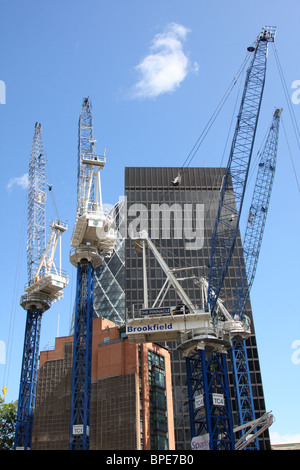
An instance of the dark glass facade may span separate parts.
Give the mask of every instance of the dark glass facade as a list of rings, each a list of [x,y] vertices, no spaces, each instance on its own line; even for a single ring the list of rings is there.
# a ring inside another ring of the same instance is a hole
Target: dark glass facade
[[[194,304],[199,305],[201,297],[199,289],[195,282],[195,276],[202,275],[207,278],[210,255],[210,246],[212,233],[218,209],[220,189],[225,168],[187,168],[183,171],[181,182],[177,187],[171,183],[179,173],[180,168],[152,167],[126,167],[125,172],[125,192],[126,216],[123,233],[125,240],[125,287],[126,307],[143,303],[143,277],[142,256],[135,253],[130,236],[140,230],[146,230],[170,268],[182,269],[177,276],[185,279],[182,284]],[[185,361],[178,352],[176,342],[170,342],[171,356],[176,450],[189,450],[191,445]],[[252,334],[247,341],[247,349],[256,417],[262,416],[266,412],[250,301],[248,301],[245,313],[251,318]],[[229,311],[231,310],[236,271],[238,267],[241,248],[241,241],[239,236],[236,245],[220,297]],[[163,284],[165,276],[151,253],[148,254],[147,276],[149,304],[153,303]],[[229,382],[232,400],[233,419],[236,424],[235,401],[230,362],[228,359]],[[170,289],[165,297],[164,306],[173,305],[179,300],[174,291]],[[261,450],[270,448],[269,434],[266,432],[259,438]]]
[[[114,251],[110,258],[105,258],[102,265],[95,270],[94,295],[94,318],[99,317],[105,318],[120,326],[124,325],[125,319],[125,294],[124,290],[125,282],[125,240],[119,227],[122,225],[122,218],[124,213],[123,208],[123,202],[121,201],[115,205],[111,211],[111,215],[114,221],[115,226],[118,232],[118,236]]]

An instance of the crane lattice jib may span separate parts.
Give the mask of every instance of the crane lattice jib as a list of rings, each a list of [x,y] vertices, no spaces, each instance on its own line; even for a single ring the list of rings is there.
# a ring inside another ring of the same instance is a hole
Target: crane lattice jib
[[[274,113],[272,121],[266,141],[261,156],[258,166],[258,170],[252,198],[244,239],[243,244],[243,253],[240,259],[235,289],[233,307],[233,315],[238,315],[240,318],[245,309],[246,304],[255,275],[268,210],[275,172],[277,153],[278,140],[281,109],[276,109]]]
[[[266,27],[258,37],[254,48],[248,48],[254,53],[251,64],[247,71],[243,94],[239,111],[234,135],[227,166],[223,180],[218,211],[212,238],[209,280],[208,303],[212,313],[218,297],[229,265],[236,239],[243,200],[256,131],[265,80],[268,43],[274,41],[276,30],[272,27]]]
[[[35,128],[31,154],[29,168],[29,181],[28,204],[27,242],[27,256],[28,282],[32,282],[39,265],[41,257],[44,253],[46,244],[46,194],[45,189],[46,185],[45,174],[45,169],[46,163],[43,150],[42,135],[42,129],[41,124],[37,122]]]
[[[84,98],[81,112],[79,120],[78,133],[78,190],[78,196],[77,215],[82,215],[85,209],[94,209],[90,207],[85,208],[86,197],[88,190],[88,184],[91,180],[90,175],[93,170],[92,166],[85,165],[82,163],[83,159],[92,159],[94,155],[93,124],[91,109],[91,106],[88,98]],[[94,186],[93,181],[89,199],[91,201],[95,201]]]

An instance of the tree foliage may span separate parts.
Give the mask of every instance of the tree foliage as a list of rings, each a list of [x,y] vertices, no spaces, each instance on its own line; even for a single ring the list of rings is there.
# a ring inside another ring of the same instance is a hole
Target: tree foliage
[[[13,449],[15,430],[16,425],[17,409],[17,401],[6,403],[2,397],[0,397],[0,450],[11,450]]]

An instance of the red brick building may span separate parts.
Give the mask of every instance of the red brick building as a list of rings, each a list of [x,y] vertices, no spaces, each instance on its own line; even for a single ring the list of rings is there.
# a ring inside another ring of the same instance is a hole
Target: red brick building
[[[166,348],[151,343],[138,345],[130,344],[123,330],[108,320],[98,318],[93,320],[92,385],[90,436],[90,450],[96,450],[175,449],[173,407],[170,354]],[[32,449],[48,449],[56,450],[69,448],[70,412],[73,347],[73,336],[56,338],[54,350],[40,352],[40,358],[32,444]]]

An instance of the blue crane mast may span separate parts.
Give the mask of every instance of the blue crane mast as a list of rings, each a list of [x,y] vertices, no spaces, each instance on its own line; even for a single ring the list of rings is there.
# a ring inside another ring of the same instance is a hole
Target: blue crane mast
[[[110,256],[114,248],[116,236],[111,217],[103,212],[100,175],[100,170],[104,168],[106,160],[105,156],[97,156],[95,150],[95,141],[93,137],[93,124],[90,101],[84,97],[79,121],[78,154],[77,214],[71,241],[70,263],[77,268],[73,356],[70,429],[70,450],[89,450],[90,438],[91,367],[92,355],[93,302],[94,284],[94,270],[102,264],[104,257]]]
[[[234,294],[233,307],[233,317],[237,316],[240,320],[244,314],[249,295],[254,279],[261,246],[275,173],[280,119],[282,109],[276,109],[274,113],[272,121],[266,141],[260,157],[255,184],[246,227],[238,269]],[[232,342],[231,355],[234,388],[235,388],[238,423],[240,426],[255,420],[255,415],[252,392],[246,345],[246,340],[241,338],[234,338]],[[242,429],[240,435],[240,443],[246,450],[253,449],[259,450],[258,438],[248,445],[244,439],[245,429]]]
[[[265,81],[268,43],[275,40],[276,27],[264,27],[262,31],[258,36],[254,46],[247,49],[254,54],[247,72],[244,88],[228,162],[222,184],[218,210],[211,242],[211,253],[209,271],[207,308],[213,318],[216,314],[217,302],[220,294],[232,255],[236,240],[254,142]],[[231,450],[235,448],[226,359],[224,352],[203,350],[187,358],[187,380],[189,395],[191,434],[192,438],[205,432],[209,436],[210,450]],[[206,414],[202,414],[201,407],[195,409],[194,399],[201,389]]]
[[[25,294],[21,296],[20,304],[27,312],[23,353],[18,404],[14,449],[22,449],[26,450],[31,448],[33,422],[36,392],[39,345],[42,314],[51,307],[53,301],[62,298],[64,288],[68,281],[68,276],[60,268],[55,267],[54,256],[57,243],[62,233],[67,229],[66,225],[59,221],[51,222],[51,235],[46,246],[46,182],[45,169],[46,161],[43,148],[41,123],[36,122],[35,127],[29,169],[28,213],[27,224],[27,260],[28,282],[25,286]]]

